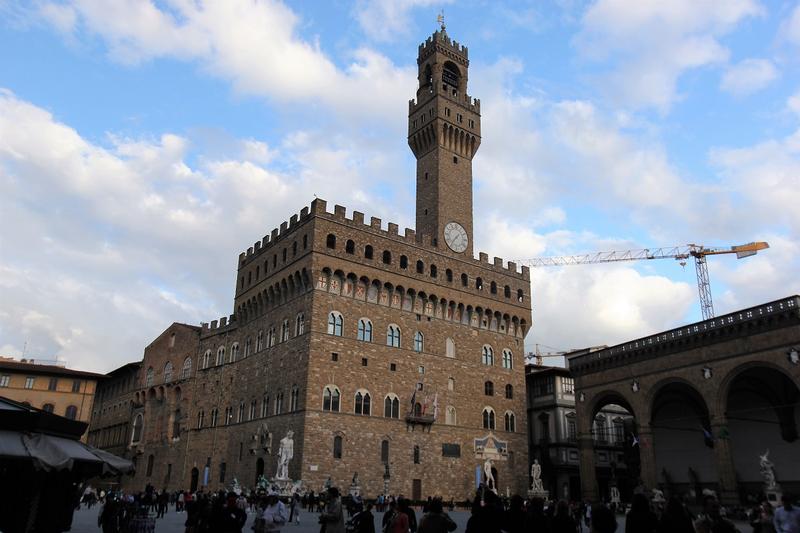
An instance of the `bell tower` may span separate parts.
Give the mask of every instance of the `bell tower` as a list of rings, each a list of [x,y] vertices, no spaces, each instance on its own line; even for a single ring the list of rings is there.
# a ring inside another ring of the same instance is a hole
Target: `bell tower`
[[[417,160],[416,193],[416,231],[418,235],[428,235],[437,247],[472,258],[473,249],[472,160],[480,144],[480,102],[467,94],[468,68],[468,48],[448,38],[443,22],[440,29],[418,47],[418,87],[416,100],[409,101],[408,143]]]

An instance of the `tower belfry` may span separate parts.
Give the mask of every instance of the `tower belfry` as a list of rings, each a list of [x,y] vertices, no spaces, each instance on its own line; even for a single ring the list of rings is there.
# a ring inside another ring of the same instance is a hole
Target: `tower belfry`
[[[416,99],[409,102],[408,143],[417,160],[416,201],[416,234],[429,236],[434,245],[448,249],[452,252],[473,257],[472,159],[480,144],[480,101],[471,97],[467,92],[469,59],[467,47],[451,40],[445,30],[443,16],[439,16],[441,28],[418,47],[418,87]]]

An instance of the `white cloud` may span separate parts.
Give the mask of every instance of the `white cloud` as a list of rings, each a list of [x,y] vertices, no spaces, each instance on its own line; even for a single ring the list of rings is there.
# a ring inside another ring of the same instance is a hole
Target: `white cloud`
[[[800,90],[787,99],[787,108],[792,112],[800,116]]]
[[[378,120],[402,116],[408,96],[414,93],[415,69],[396,66],[384,56],[367,48],[354,49],[346,67],[340,68],[328,57],[315,40],[307,40],[298,35],[299,17],[283,3],[275,0],[228,0],[224,2],[171,0],[162,3],[134,0],[79,0],[69,5],[46,1],[38,6],[41,18],[62,31],[72,31],[72,36],[97,35],[107,46],[111,57],[120,62],[132,64],[159,58],[173,58],[197,62],[203,70],[231,82],[237,91],[283,101],[326,106],[331,110],[342,113],[358,112],[362,116]],[[367,82],[371,91],[361,90]]]
[[[762,15],[765,10],[754,0],[714,0],[703,2],[688,0],[630,2],[622,0],[601,0],[592,4],[585,12],[581,22],[582,26],[574,42],[585,58],[605,64],[607,71],[601,78],[607,93],[623,107],[653,107],[666,112],[679,97],[677,85],[679,77],[688,70],[726,62],[730,52],[720,43],[719,38],[729,33],[745,18]]]
[[[411,22],[410,11],[416,8],[428,8],[431,13],[430,27],[432,28],[437,12],[430,8],[452,3],[454,0],[359,0],[356,4],[354,9],[356,18],[365,34],[377,41],[392,41],[407,37],[411,32],[413,26]]]
[[[792,11],[789,17],[782,23],[781,32],[782,36],[790,43],[800,46],[800,3]]]
[[[721,88],[726,91],[738,96],[748,95],[763,89],[779,77],[779,72],[770,60],[751,58],[742,61],[728,68],[724,74],[721,81]]]

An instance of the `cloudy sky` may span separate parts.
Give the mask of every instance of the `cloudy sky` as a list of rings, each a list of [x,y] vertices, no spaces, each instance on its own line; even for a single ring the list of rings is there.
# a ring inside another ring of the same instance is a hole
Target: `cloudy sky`
[[[257,0],[78,0],[74,1],[0,0],[0,354],[64,360],[73,367],[104,372],[142,355],[143,348],[174,320],[196,324],[231,313],[237,254],[312,200],[314,195],[411,228],[414,218],[414,159],[405,142],[407,102],[414,94],[417,45],[436,29],[436,14],[444,8],[449,35],[470,47],[470,93],[482,101],[483,142],[474,162],[476,249],[509,259],[697,243],[719,247],[765,239],[772,248],[746,261],[723,255],[708,261],[717,314],[800,293],[800,8],[796,1],[719,0],[499,2],[495,1],[371,0],[316,2]],[[667,261],[535,270],[533,274],[533,328],[527,339],[528,350],[538,343],[547,351],[619,342],[700,319],[694,268]]]

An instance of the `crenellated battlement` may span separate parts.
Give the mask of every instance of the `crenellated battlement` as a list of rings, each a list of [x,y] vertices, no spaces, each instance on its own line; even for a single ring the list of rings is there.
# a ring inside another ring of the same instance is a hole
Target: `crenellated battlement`
[[[226,317],[222,317],[217,320],[213,320],[209,323],[205,322],[201,322],[201,337],[208,335],[216,335],[237,328],[236,317],[233,313]]]
[[[243,266],[266,250],[271,248],[289,233],[293,232],[296,227],[310,218],[310,207],[304,207],[299,213],[291,216],[288,222],[286,221],[282,222],[278,228],[274,228],[271,233],[264,236],[261,241],[255,242],[253,246],[244,251],[239,254],[239,267]]]
[[[456,41],[451,39],[444,30],[435,32],[422,43],[418,46],[418,57],[426,56],[434,50],[437,45],[455,53],[463,57],[464,61],[468,59],[468,47],[460,44]]]
[[[457,103],[469,110],[479,115],[480,115],[480,106],[481,104],[480,99],[471,97],[469,94],[464,94],[463,97],[458,98]],[[430,98],[423,103],[419,103],[416,99],[413,98],[409,100],[409,116],[414,114],[420,106],[426,106],[430,104]]]

